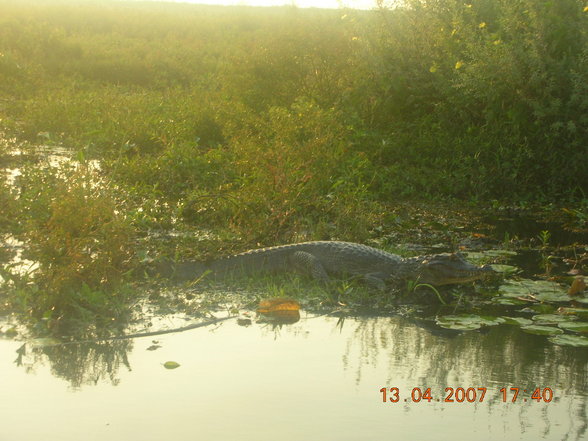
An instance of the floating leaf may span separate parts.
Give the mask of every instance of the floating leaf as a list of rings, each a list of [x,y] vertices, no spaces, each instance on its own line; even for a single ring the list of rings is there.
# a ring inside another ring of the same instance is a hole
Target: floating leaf
[[[578,316],[584,318],[588,318],[588,309],[586,308],[585,308],[560,307],[558,310],[561,314]]]
[[[443,328],[457,330],[473,330],[478,329],[483,326],[494,326],[505,322],[504,318],[487,316],[480,316],[472,314],[463,314],[459,315],[450,315],[439,317],[436,320],[437,325]]]
[[[274,298],[272,299],[267,299],[260,302],[258,307],[257,312],[270,318],[272,322],[283,324],[291,324],[300,320],[300,304],[294,300],[286,298]]]
[[[530,325],[528,326],[524,326],[520,328],[522,330],[527,333],[539,335],[551,335],[562,334],[563,330],[555,327],[538,325]]]
[[[248,326],[252,324],[252,320],[249,318],[243,317],[239,317],[237,320],[237,324],[240,326]]]
[[[533,304],[525,310],[521,311],[522,312],[527,312],[539,314],[550,314],[555,312],[556,308],[552,305],[545,303],[541,304]]]
[[[568,322],[562,322],[558,324],[559,327],[566,330],[574,332],[583,333],[588,333],[588,322],[575,322],[572,321]]]
[[[179,367],[180,365],[180,364],[174,361],[167,361],[163,366],[167,369],[175,369]]]
[[[478,260],[501,257],[509,257],[516,256],[517,252],[516,251],[501,249],[496,250],[488,250],[476,252],[472,251],[468,251],[465,255],[469,258],[467,259]]]
[[[463,331],[467,331],[476,330],[481,328],[481,325],[478,323],[465,323],[453,322],[449,322],[447,323],[438,323],[439,326],[446,329],[458,330]]]
[[[271,313],[278,311],[300,311],[300,304],[296,301],[291,299],[285,298],[274,298],[270,299],[262,300],[259,304],[257,311],[262,314],[266,314]]]
[[[572,283],[571,287],[569,288],[568,293],[570,296],[577,295],[583,292],[586,288],[586,284],[583,277],[576,277]]]
[[[490,267],[495,271],[502,274],[509,275],[515,274],[521,272],[521,269],[515,266],[502,264],[491,264]]]
[[[517,298],[499,297],[495,297],[497,298],[492,299],[492,303],[508,306],[515,306],[524,305],[528,304],[528,301],[521,300]]]
[[[502,316],[501,318],[505,320],[505,324],[515,325],[524,326],[530,325],[533,323],[532,320],[526,318],[520,317],[512,317]]]
[[[507,282],[499,287],[499,292],[502,296],[509,297],[527,297],[546,302],[567,302],[570,300],[567,294],[557,283],[543,280],[538,280],[522,279],[520,280],[511,280]]]
[[[536,325],[556,325],[561,322],[568,322],[576,319],[573,317],[557,314],[538,314],[532,317],[532,319]]]
[[[550,337],[549,340],[553,343],[559,345],[577,347],[588,347],[588,337],[584,336],[573,335],[567,334],[561,334],[563,335],[558,335]]]

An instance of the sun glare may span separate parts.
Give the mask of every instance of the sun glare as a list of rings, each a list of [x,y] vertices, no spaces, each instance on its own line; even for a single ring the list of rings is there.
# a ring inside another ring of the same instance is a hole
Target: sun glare
[[[188,3],[214,5],[230,5],[253,6],[269,7],[274,6],[285,6],[290,5],[305,8],[336,8],[371,9],[376,8],[376,0],[162,0],[180,3]]]

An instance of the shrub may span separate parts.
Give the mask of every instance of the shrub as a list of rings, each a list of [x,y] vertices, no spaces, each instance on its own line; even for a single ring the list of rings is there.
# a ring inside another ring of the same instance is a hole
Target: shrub
[[[113,292],[123,279],[124,273],[131,267],[133,231],[129,223],[120,211],[113,189],[104,182],[93,168],[87,164],[72,168],[61,168],[59,172],[44,171],[48,179],[43,180],[35,179],[30,182],[22,201],[22,208],[26,218],[25,225],[27,244],[27,251],[24,257],[36,263],[39,267],[33,274],[34,280],[40,288],[35,304],[36,315],[52,310],[59,315],[66,314],[76,308],[83,307],[91,310],[93,302],[91,296],[79,296],[80,292],[103,293],[98,297],[104,297],[105,292]]]

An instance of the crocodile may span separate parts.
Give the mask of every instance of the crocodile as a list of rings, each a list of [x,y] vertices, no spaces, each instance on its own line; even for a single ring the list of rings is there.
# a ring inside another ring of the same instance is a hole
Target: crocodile
[[[303,272],[322,282],[328,282],[332,275],[344,275],[362,278],[366,283],[384,291],[387,285],[397,285],[404,281],[411,280],[436,286],[465,283],[485,278],[495,272],[488,265],[478,266],[468,263],[460,253],[446,253],[406,258],[362,244],[338,241],[313,241],[307,242],[256,249],[216,260],[208,263],[196,262],[185,262],[173,265],[173,277],[177,280],[188,280],[197,278],[205,272],[211,273],[216,277],[223,277],[230,274],[252,275],[267,272]]]

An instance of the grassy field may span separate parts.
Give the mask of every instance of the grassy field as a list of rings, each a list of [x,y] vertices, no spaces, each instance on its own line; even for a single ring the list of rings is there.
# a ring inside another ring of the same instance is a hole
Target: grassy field
[[[72,150],[80,165],[48,170],[26,165],[16,187],[0,187],[1,231],[16,234],[27,244],[27,255],[41,266],[34,280],[44,301],[20,295],[21,307],[41,316],[51,310],[73,310],[83,302],[71,292],[106,292],[119,284],[151,246],[139,240],[157,229],[200,233],[157,250],[170,257],[203,257],[247,247],[305,239],[340,239],[364,241],[397,224],[400,201],[459,201],[481,205],[534,203],[567,205],[568,212],[585,222],[588,144],[588,8],[579,0],[482,0],[462,1],[406,0],[395,10],[360,11],[283,8],[212,7],[145,2],[0,0],[0,130],[13,141],[0,146],[7,153],[16,142],[32,151],[36,144],[60,145]],[[101,162],[98,170],[91,166],[93,158]]]

